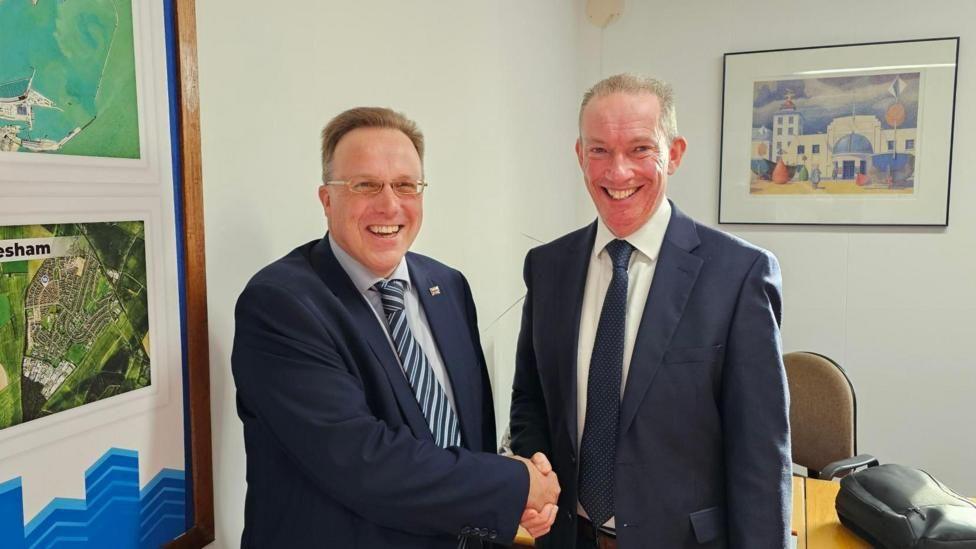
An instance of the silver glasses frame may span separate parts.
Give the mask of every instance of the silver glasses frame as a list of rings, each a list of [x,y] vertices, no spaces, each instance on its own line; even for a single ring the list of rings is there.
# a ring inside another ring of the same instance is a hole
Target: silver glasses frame
[[[422,195],[425,191],[429,183],[423,180],[410,181],[418,185],[418,193],[405,193],[398,191],[395,185],[397,183],[402,183],[405,181],[381,181],[365,178],[368,181],[374,181],[384,184],[377,192],[367,192],[357,191],[353,189],[354,180],[332,180],[324,182],[324,185],[341,185],[346,186],[349,191],[355,194],[370,196],[376,195],[381,193],[384,187],[389,186],[396,195],[404,197],[414,197]]]

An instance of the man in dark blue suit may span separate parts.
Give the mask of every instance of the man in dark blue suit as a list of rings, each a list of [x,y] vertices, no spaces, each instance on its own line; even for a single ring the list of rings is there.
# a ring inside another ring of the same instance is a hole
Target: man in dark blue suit
[[[387,108],[357,108],[338,115],[323,130],[322,163],[325,184],[318,191],[330,226],[326,237],[304,245],[255,274],[238,300],[232,365],[247,454],[247,491],[242,548],[403,548],[448,549],[512,542],[520,519],[532,535],[545,534],[555,517],[559,485],[544,456],[512,459],[491,453],[496,445],[492,399],[470,288],[462,274],[432,259],[407,252],[422,224],[422,136],[413,121]]]
[[[519,337],[511,413],[512,448],[518,455],[547,454],[563,485],[559,516],[551,531],[537,545],[552,548],[717,548],[762,549],[787,547],[789,536],[791,470],[787,386],[780,353],[781,279],[777,260],[767,251],[691,220],[665,198],[667,179],[678,168],[687,145],[677,132],[671,88],[658,80],[624,74],[604,79],[585,94],[580,111],[580,134],[576,148],[586,187],[600,215],[595,223],[528,252],[523,273],[528,290]]]

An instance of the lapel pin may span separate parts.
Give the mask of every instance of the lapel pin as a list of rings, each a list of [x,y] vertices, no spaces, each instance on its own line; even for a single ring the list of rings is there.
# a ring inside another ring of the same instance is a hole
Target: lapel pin
[[[441,291],[439,287],[440,286],[434,286],[429,288],[430,295],[432,296],[436,296],[440,295]]]

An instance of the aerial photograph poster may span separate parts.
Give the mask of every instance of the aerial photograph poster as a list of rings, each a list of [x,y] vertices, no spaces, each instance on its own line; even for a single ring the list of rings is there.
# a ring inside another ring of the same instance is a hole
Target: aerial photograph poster
[[[127,0],[61,1],[9,0],[0,2],[0,120],[0,152],[39,153],[133,159],[140,159],[140,143],[133,29],[132,4]]]
[[[151,385],[144,221],[121,221],[46,225],[0,226],[0,430]]]

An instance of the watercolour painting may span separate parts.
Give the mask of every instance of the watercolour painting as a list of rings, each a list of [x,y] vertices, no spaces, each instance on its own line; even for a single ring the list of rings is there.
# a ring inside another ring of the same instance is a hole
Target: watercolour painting
[[[150,385],[149,334],[144,226],[142,221],[6,226],[0,227],[0,430]]]
[[[809,197],[834,194],[861,194],[868,196],[914,193],[915,184],[915,158],[922,145],[917,134],[920,72],[766,81],[758,81],[754,83],[752,136],[750,162],[750,194],[794,194]]]
[[[82,2],[57,0],[2,0],[0,7],[0,151],[133,159],[140,159],[140,143],[134,46],[132,5],[129,0],[95,0]]]

